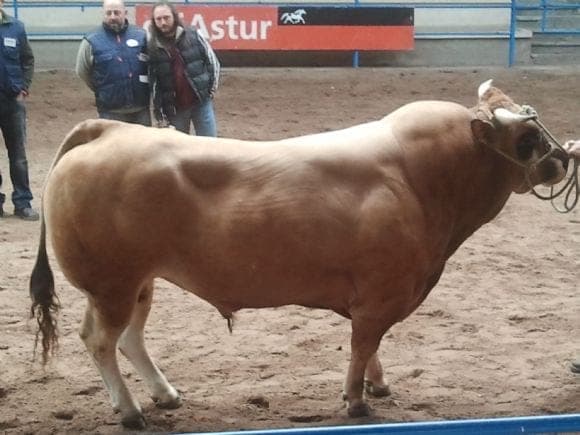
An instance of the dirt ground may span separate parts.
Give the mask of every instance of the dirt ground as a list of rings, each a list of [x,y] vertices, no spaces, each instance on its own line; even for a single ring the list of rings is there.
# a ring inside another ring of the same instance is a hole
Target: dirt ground
[[[341,400],[341,389],[349,359],[349,322],[330,312],[296,307],[241,311],[232,335],[218,312],[201,300],[160,280],[146,332],[149,351],[184,399],[182,408],[170,411],[157,409],[148,396],[144,384],[122,357],[122,367],[129,386],[141,402],[151,432],[190,432],[532,415],[580,412],[580,377],[569,372],[568,363],[579,351],[580,206],[570,214],[559,214],[547,203],[528,195],[514,195],[497,218],[474,234],[450,260],[441,280],[424,304],[408,319],[392,328],[383,339],[380,354],[393,394],[387,399],[370,399],[374,417],[349,420]],[[576,69],[448,69],[225,69],[216,102],[220,135],[238,138],[271,139],[341,128],[382,117],[402,104],[421,99],[445,99],[473,106],[478,84],[489,78],[518,102],[532,104],[553,133],[562,140],[579,137],[580,72]],[[34,324],[28,321],[29,299],[27,285],[35,254],[40,225],[8,217],[0,221],[0,433],[123,433],[101,380],[77,333],[86,300],[66,282],[53,261],[62,309],[60,317],[61,348],[46,370],[32,360]],[[96,115],[91,94],[71,72],[37,72],[28,106],[28,155],[35,207],[39,205],[42,184],[54,153],[62,138],[78,122]],[[5,177],[4,192],[11,192],[4,147],[0,147],[0,168]]]

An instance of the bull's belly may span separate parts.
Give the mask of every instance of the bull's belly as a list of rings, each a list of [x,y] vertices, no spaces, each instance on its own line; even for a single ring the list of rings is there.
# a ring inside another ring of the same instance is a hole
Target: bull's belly
[[[211,265],[191,262],[188,267],[175,267],[175,263],[168,263],[161,277],[198,296],[213,305],[225,316],[243,308],[261,308],[294,305],[331,310],[350,318],[354,310],[363,307],[377,317],[396,317],[397,322],[411,313],[423,300],[432,271],[427,267],[422,267],[413,256],[408,258],[409,265],[413,260],[413,273],[409,273],[409,269],[401,267],[401,254],[397,259],[393,256],[354,261],[350,263],[333,264],[311,261],[289,261],[285,265],[262,262],[263,267],[252,267],[252,261],[245,265],[238,263],[233,264]]]
[[[239,271],[223,269],[217,271],[207,270],[198,270],[194,268],[185,274],[178,271],[164,273],[161,277],[207,301],[218,309],[222,314],[231,313],[244,308],[254,308],[277,307],[287,305],[299,305],[314,308],[322,308],[332,310],[342,314],[348,312],[348,303],[355,291],[353,284],[346,273],[323,273],[306,269],[300,270],[279,270],[275,273],[266,273],[258,271]]]

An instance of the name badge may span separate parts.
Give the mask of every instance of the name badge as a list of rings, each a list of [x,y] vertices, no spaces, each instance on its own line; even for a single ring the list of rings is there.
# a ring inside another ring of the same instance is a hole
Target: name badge
[[[139,75],[139,82],[144,83],[149,83],[148,76],[146,75]]]
[[[14,38],[5,37],[3,40],[3,43],[5,47],[16,47],[16,39]]]
[[[139,44],[137,40],[133,39],[129,39],[126,41],[126,45],[129,47],[137,47]]]

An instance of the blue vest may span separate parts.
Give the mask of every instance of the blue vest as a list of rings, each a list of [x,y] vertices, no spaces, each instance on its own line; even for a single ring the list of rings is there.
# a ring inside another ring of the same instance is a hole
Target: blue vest
[[[148,69],[146,51],[146,35],[145,31],[129,24],[123,31],[117,34],[104,27],[86,36],[87,41],[91,44],[93,59],[92,80],[95,91],[97,110],[102,111],[129,108],[141,108],[149,106],[149,86],[147,81]]]
[[[21,62],[21,47],[22,41],[26,34],[23,24],[19,21],[5,16],[7,21],[0,25],[0,97],[13,98],[17,96],[21,90],[26,88]]]

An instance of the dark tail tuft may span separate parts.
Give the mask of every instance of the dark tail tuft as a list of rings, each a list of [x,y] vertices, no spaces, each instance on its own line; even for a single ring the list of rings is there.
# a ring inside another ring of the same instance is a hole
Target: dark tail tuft
[[[34,352],[35,356],[40,335],[43,349],[42,356],[43,365],[47,363],[49,356],[53,354],[58,345],[58,333],[56,316],[60,308],[59,302],[55,292],[54,277],[49,264],[46,247],[46,233],[44,217],[42,217],[41,224],[41,231],[37,258],[30,279],[30,293],[32,301],[31,310],[31,318],[36,318],[38,325],[35,342]]]

